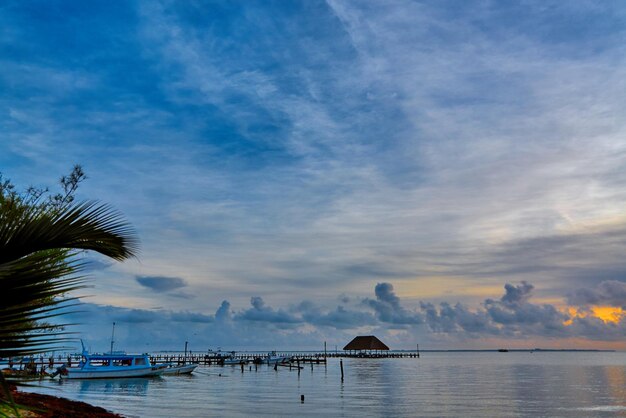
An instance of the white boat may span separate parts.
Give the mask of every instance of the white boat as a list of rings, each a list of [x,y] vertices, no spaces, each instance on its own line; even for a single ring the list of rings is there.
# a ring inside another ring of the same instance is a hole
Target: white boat
[[[220,363],[223,365],[238,365],[247,364],[249,360],[242,358],[236,358],[235,355],[236,354],[233,350],[229,355],[225,356],[224,356],[220,359]]]
[[[163,369],[162,375],[173,375],[188,374],[192,373],[199,364],[194,363],[190,364],[182,365],[177,365],[170,363]]]
[[[268,365],[277,364],[281,364],[286,363],[290,361],[289,357],[277,355],[275,351],[271,351],[273,352],[268,353],[267,359],[267,363]]]
[[[77,367],[71,367],[61,366],[57,371],[61,378],[79,379],[115,378],[138,377],[145,377],[161,375],[168,366],[164,364],[160,365],[152,365],[148,354],[126,354],[122,352],[118,352],[105,354],[90,354],[83,348],[82,358]]]
[[[223,364],[226,365],[237,365],[246,364],[248,363],[247,359],[238,358],[230,357],[232,358],[227,358],[223,359]]]

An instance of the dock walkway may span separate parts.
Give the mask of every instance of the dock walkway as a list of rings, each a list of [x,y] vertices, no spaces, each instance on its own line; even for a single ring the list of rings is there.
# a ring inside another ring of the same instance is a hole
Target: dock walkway
[[[157,353],[150,356],[151,363],[195,363],[205,366],[218,365],[223,364],[223,360],[227,358],[234,358],[246,363],[266,364],[268,352],[212,352],[206,353],[188,353],[185,357],[184,353]],[[289,364],[326,364],[328,358],[419,358],[419,351],[406,351],[350,352],[345,351],[321,352],[311,352],[284,351],[274,353],[278,356],[290,359]],[[12,367],[16,370],[29,370],[35,373],[43,372],[47,368],[54,368],[64,364],[77,365],[81,357],[78,353],[71,355],[60,355],[48,357],[42,356],[30,358],[7,360],[0,362],[0,369],[7,367]]]

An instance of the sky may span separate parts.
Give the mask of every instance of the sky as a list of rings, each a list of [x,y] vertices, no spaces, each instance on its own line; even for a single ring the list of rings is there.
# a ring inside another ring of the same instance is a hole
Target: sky
[[[92,349],[108,349],[112,322],[116,322],[116,348],[134,350],[182,349],[186,340],[192,349],[302,349],[341,348],[356,335],[375,334],[394,349],[422,348],[626,348],[626,5],[619,1],[308,1],[4,1],[0,6],[0,172],[19,187],[53,187],[77,163],[89,176],[76,193],[79,200],[98,200],[114,206],[135,229],[142,245],[138,258],[121,263],[84,253],[90,288],[83,290],[81,311],[65,317]]]

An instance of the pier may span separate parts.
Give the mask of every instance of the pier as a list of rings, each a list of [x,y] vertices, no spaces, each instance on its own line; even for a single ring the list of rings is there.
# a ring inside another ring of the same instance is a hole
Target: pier
[[[415,351],[400,351],[378,352],[366,353],[362,352],[358,353],[345,351],[321,352],[307,352],[286,351],[282,352],[276,352],[276,356],[286,357],[293,363],[302,363],[325,364],[328,358],[419,358],[419,352]],[[256,360],[259,364],[263,364],[267,363],[267,352],[245,352],[225,353],[219,354],[213,353],[200,355],[196,354],[184,356],[180,354],[157,354],[151,356],[151,362],[173,362],[177,363],[190,362],[208,366],[221,364],[225,358],[238,359],[246,363],[252,363]]]
[[[268,352],[225,352],[191,353],[174,352],[170,353],[156,353],[149,356],[152,363],[172,363],[179,364],[194,363],[204,366],[222,365],[225,359],[231,359],[240,360],[242,364],[268,364]],[[325,365],[328,358],[419,358],[419,351],[397,351],[361,352],[337,351],[325,352],[279,351],[275,355],[289,359],[281,365],[290,365],[294,367],[307,364],[316,365]],[[19,359],[15,358],[10,361],[6,360],[1,362],[0,367],[11,367],[16,371],[23,371],[32,375],[41,373],[48,368],[55,368],[64,364],[77,365],[81,358],[81,354],[66,354],[64,355],[27,357]]]

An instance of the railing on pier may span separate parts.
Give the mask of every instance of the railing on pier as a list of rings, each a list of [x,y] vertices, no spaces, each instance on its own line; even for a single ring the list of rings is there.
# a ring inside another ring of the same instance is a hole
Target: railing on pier
[[[293,362],[320,364],[325,364],[328,358],[419,358],[419,353],[415,351],[395,351],[357,352],[339,351],[323,353],[307,352],[286,352],[275,352],[276,356],[289,358]],[[156,354],[151,357],[151,361],[156,363],[169,362],[181,364],[184,363],[195,363],[203,365],[211,365],[220,364],[226,359],[235,359],[244,362],[252,362],[256,360],[263,363],[267,362],[268,352],[238,352],[232,353],[222,352],[220,353],[214,352],[206,354],[195,354],[184,356],[180,354]]]

